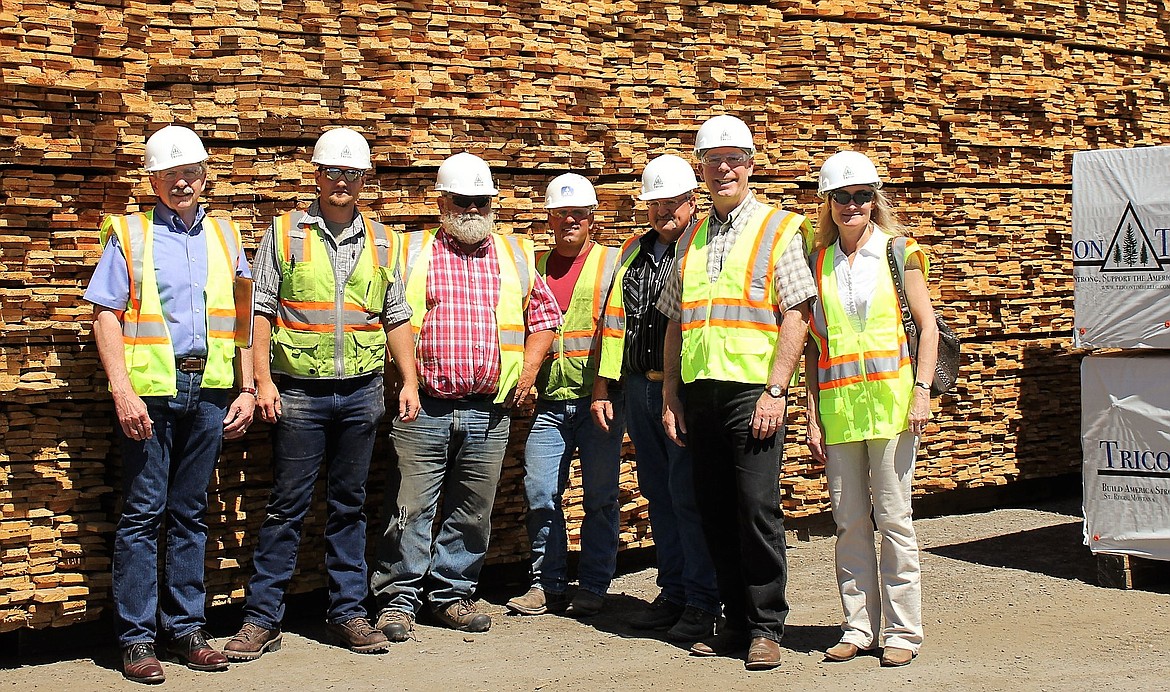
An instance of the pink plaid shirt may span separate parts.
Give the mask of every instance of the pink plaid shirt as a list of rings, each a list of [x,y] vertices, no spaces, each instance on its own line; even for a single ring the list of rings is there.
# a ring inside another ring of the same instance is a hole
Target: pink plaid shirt
[[[500,289],[500,278],[494,243],[489,238],[468,255],[441,229],[432,245],[432,255],[427,273],[426,311],[418,341],[418,362],[423,392],[436,398],[451,399],[496,393],[500,375],[500,356],[495,309]],[[555,329],[562,323],[562,316],[554,296],[541,276],[536,273],[526,312],[527,333]]]

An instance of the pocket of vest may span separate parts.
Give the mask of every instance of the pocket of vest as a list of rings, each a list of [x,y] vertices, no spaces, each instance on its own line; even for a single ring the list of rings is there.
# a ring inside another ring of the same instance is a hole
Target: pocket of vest
[[[303,376],[319,376],[318,367],[332,366],[332,348],[328,349],[328,353],[324,352],[322,335],[284,329],[278,329],[273,332],[272,338],[274,363],[281,364],[279,369]],[[327,335],[331,339],[333,335]]]
[[[761,333],[741,334],[726,337],[723,343],[724,351],[740,355],[759,355],[771,357],[773,348],[770,341],[766,335]]]
[[[386,342],[385,331],[377,330],[353,332],[347,336],[347,341],[351,342],[352,353],[355,369],[354,374],[371,372],[384,366],[386,358]]]

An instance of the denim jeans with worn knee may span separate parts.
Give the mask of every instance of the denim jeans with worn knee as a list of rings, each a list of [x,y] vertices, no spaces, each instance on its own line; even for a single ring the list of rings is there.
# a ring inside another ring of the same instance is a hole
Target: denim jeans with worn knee
[[[578,580],[581,589],[602,595],[607,592],[615,570],[619,531],[619,508],[618,499],[621,445],[624,434],[624,405],[621,400],[613,401],[614,417],[607,434],[592,420],[589,397],[563,401],[539,401],[525,450],[525,488],[528,504],[527,525],[531,548],[531,568],[533,584],[550,593],[563,593],[567,587],[567,539],[562,499],[568,480],[571,457],[579,452],[583,492],[584,519],[581,526]]]
[[[636,451],[636,468],[640,493],[647,500],[658,568],[657,583],[666,599],[678,605],[689,605],[715,615],[720,614],[720,602],[714,568],[705,540],[700,516],[696,505],[691,452],[689,447],[680,447],[667,438],[662,422],[662,382],[649,380],[642,374],[628,374],[623,377],[627,427]]]
[[[309,510],[316,480],[324,461],[327,477],[326,489],[325,562],[329,591],[328,622],[341,623],[366,614],[362,604],[367,592],[365,499],[367,478],[378,424],[385,412],[383,375],[379,373],[353,378],[312,380],[284,376],[278,383],[283,411],[274,431],[273,486],[254,558],[255,576],[250,580],[243,620],[268,629],[279,629],[285,613],[285,595],[295,569],[305,516]]]
[[[384,530],[377,549],[377,565],[370,584],[380,610],[419,611],[425,597],[437,609],[474,595],[488,547],[490,532],[490,518],[509,434],[510,415],[507,409],[489,400],[441,400],[420,393],[422,409],[417,419],[411,422],[395,421],[391,436],[398,461],[391,474],[383,509]],[[432,540],[435,515],[441,518],[437,536]]]
[[[177,372],[177,395],[143,397],[154,428],[153,437],[139,442],[126,437],[119,431],[123,453],[122,481],[123,508],[116,527],[113,560],[113,590],[115,629],[120,646],[156,641],[161,636],[173,638],[183,637],[205,625],[204,561],[207,532],[205,517],[208,484],[222,448],[224,420],[230,395],[227,389],[202,389],[202,373]],[[158,535],[165,516],[166,522],[166,550],[161,591],[158,582]]]

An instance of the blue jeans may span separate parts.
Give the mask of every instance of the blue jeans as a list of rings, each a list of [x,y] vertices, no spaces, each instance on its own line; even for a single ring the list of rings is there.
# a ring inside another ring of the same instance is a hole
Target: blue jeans
[[[229,395],[227,390],[201,388],[202,373],[177,373],[177,394],[173,397],[143,397],[155,430],[151,438],[141,441],[130,440],[119,431],[123,453],[123,508],[115,532],[112,578],[116,633],[120,646],[156,641],[160,633],[171,638],[183,637],[205,625],[204,563],[207,528],[204,518],[207,502],[207,488],[222,446],[223,426]],[[165,584],[160,594],[158,579],[158,535],[165,515],[166,521],[166,552],[163,572]]]
[[[327,470],[325,539],[326,543],[325,567],[329,586],[328,622],[341,623],[366,614],[362,604],[367,592],[365,499],[368,473],[378,424],[386,411],[382,373],[354,378],[317,380],[282,377],[278,383],[283,412],[274,430],[273,486],[254,557],[255,574],[250,581],[243,620],[267,629],[279,629],[285,613],[285,595],[296,564],[304,520],[311,503],[314,486],[323,460]]]
[[[531,568],[533,584],[550,593],[563,593],[567,587],[567,539],[562,500],[574,452],[579,452],[582,476],[584,515],[581,530],[581,549],[578,572],[579,588],[602,595],[607,592],[615,570],[619,531],[619,508],[618,499],[621,445],[624,434],[623,402],[614,401],[614,419],[607,434],[597,426],[590,415],[590,397],[563,401],[539,401],[525,449],[525,491],[528,504],[527,525],[531,548]]]
[[[640,493],[649,502],[650,521],[657,559],[658,572],[657,583],[666,599],[679,605],[689,605],[717,616],[720,612],[720,603],[714,567],[706,545],[700,516],[696,505],[692,458],[689,448],[678,446],[667,438],[662,423],[662,383],[648,380],[641,373],[624,376],[627,427],[636,450],[636,467]]]
[[[398,460],[386,490],[383,518],[386,524],[377,549],[377,566],[370,582],[379,610],[397,610],[414,613],[420,609],[426,590],[430,603],[438,608],[473,596],[488,548],[490,532],[490,518],[509,435],[511,418],[507,409],[490,401],[439,400],[420,393],[422,410],[415,422],[395,421],[391,437]],[[437,536],[432,539],[436,513],[441,518]]]

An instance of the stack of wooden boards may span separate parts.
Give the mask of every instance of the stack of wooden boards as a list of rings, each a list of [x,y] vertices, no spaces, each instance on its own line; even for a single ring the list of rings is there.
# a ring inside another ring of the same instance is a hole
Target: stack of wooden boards
[[[148,133],[172,121],[194,127],[212,152],[208,208],[243,223],[247,248],[254,248],[270,217],[312,199],[310,148],[323,129],[341,124],[359,129],[372,141],[376,166],[362,202],[397,231],[436,223],[433,173],[445,156],[468,149],[492,163],[502,192],[497,214],[503,227],[548,246],[541,199],[546,180],[569,169],[587,175],[599,186],[601,240],[615,245],[645,228],[643,206],[635,201],[641,167],[660,152],[688,155],[698,124],[715,113],[734,113],[749,122],[759,144],[753,180],[761,197],[815,216],[815,172],[825,157],[842,148],[863,149],[877,160],[912,234],[932,249],[932,290],[939,306],[964,339],[966,360],[958,390],[942,399],[919,461],[915,492],[932,493],[1069,473],[1078,468],[1077,354],[1068,349],[1073,300],[1068,256],[1070,160],[1076,149],[1164,144],[1170,134],[1170,42],[1162,2],[1053,2],[1026,6],[979,0],[844,2],[654,2],[396,1],[361,4],[265,0],[182,2],[17,0],[0,7],[0,560],[0,630],[60,625],[96,617],[108,601],[111,532],[118,505],[119,466],[112,414],[81,295],[97,256],[100,217],[152,204],[140,166]],[[208,591],[216,604],[241,599],[270,481],[270,450],[262,425],[228,447],[211,489]],[[522,445],[527,421],[517,420],[495,511],[491,561],[524,560]],[[822,514],[829,509],[823,474],[801,447],[803,415],[795,405],[782,481],[784,507],[791,517]],[[651,544],[629,447],[622,468],[623,548]],[[308,523],[295,591],[324,586],[321,500]],[[371,535],[377,534],[390,451],[382,434],[371,478]],[[566,499],[575,532],[581,509],[576,488]]]

